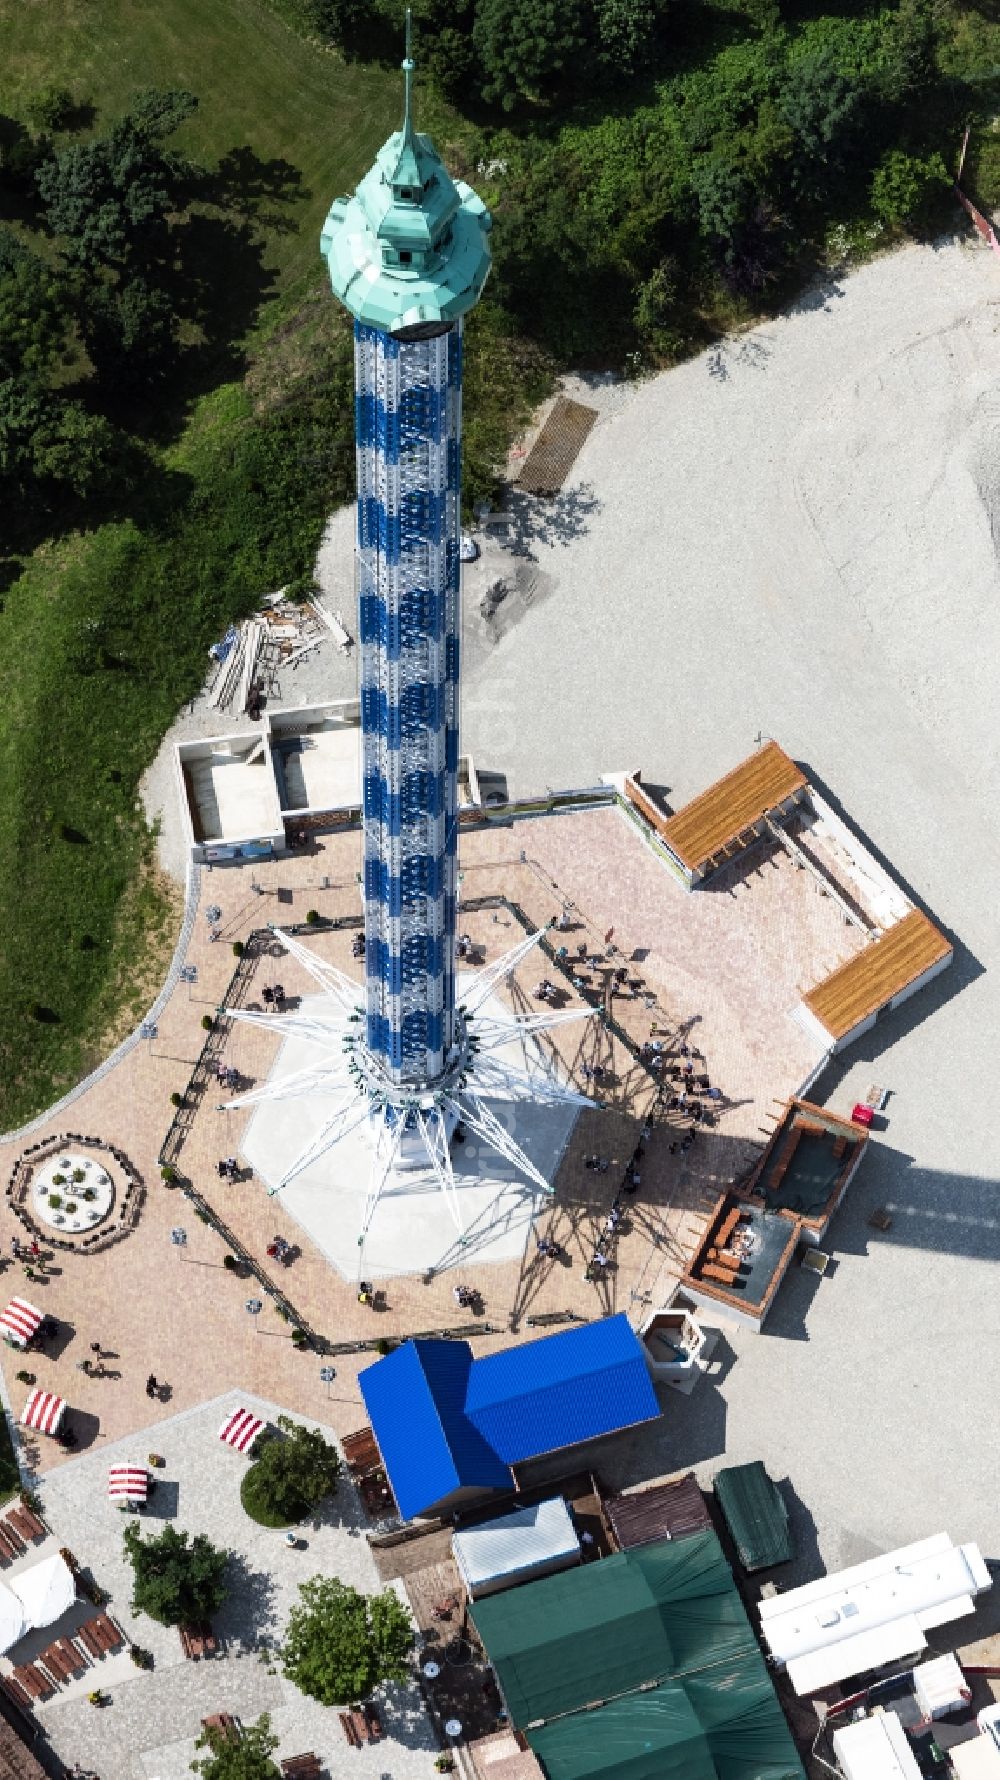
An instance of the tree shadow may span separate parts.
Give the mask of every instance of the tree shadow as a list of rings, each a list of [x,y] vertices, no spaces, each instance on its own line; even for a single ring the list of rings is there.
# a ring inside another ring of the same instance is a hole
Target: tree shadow
[[[236,1645],[248,1650],[257,1650],[262,1633],[270,1634],[278,1630],[278,1617],[275,1604],[276,1587],[273,1576],[266,1571],[253,1569],[242,1554],[231,1553],[227,1573],[228,1592],[222,1605],[213,1619],[213,1627],[227,1645]]]
[[[264,159],[246,144],[232,149],[221,158],[216,168],[206,173],[199,189],[203,199],[247,223],[256,222],[260,227],[284,233],[292,231],[296,226],[295,221],[273,206],[284,206],[307,200],[312,194],[303,185],[301,171],[292,163],[280,157]]]

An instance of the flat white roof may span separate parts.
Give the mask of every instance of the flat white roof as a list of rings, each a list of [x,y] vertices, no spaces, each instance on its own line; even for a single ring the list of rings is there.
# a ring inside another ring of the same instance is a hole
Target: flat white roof
[[[549,1562],[563,1562],[567,1557],[580,1558],[579,1541],[565,1501],[560,1497],[526,1507],[454,1534],[452,1544],[455,1560],[470,1590],[496,1579],[531,1571]]]
[[[832,1734],[833,1750],[847,1780],[920,1780],[920,1770],[901,1723],[894,1713],[886,1712],[846,1725]]]
[[[308,809],[326,810],[360,806],[361,800],[361,765],[360,728],[352,724],[331,723],[331,725],[276,735],[273,740],[285,783],[285,812]]]
[[[878,1633],[884,1633],[888,1655],[873,1660],[882,1662],[923,1648],[925,1630],[972,1610],[972,1597],[991,1586],[991,1578],[976,1545],[955,1546],[949,1536],[942,1533],[760,1603],[761,1630],[776,1660],[787,1665],[796,1690],[819,1685],[818,1672],[836,1680],[874,1664],[852,1660],[863,1647],[866,1653],[879,1646]],[[801,1660],[844,1644],[844,1653],[823,1663],[805,1664]]]
[[[181,760],[204,840],[233,841],[274,834],[282,828],[271,764],[263,740],[258,735],[243,752],[234,754],[221,750],[199,755],[182,753]],[[256,754],[252,764],[247,761],[251,753]]]

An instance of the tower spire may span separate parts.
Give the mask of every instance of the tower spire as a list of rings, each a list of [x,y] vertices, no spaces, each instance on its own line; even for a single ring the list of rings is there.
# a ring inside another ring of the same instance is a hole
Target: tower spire
[[[404,73],[404,108],[403,131],[404,138],[409,138],[412,132],[411,103],[412,77],[415,65],[412,56],[412,10],[407,6],[405,18],[405,57],[402,63],[402,69]]]

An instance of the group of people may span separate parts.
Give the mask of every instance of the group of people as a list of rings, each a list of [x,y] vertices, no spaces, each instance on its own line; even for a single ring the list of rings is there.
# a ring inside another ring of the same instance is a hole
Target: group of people
[[[470,935],[464,934],[457,939],[456,951],[458,958],[468,961],[473,960],[476,952]]]
[[[452,1289],[453,1298],[458,1306],[464,1308],[470,1308],[478,1312],[482,1302],[480,1293],[475,1289],[462,1284],[456,1284]]]
[[[222,1086],[232,1089],[238,1086],[239,1078],[239,1073],[233,1066],[220,1064],[217,1067],[217,1079]]]
[[[239,1167],[237,1159],[231,1156],[224,1159],[220,1159],[217,1164],[217,1171],[219,1178],[235,1181],[238,1177]]]
[[[556,987],[549,979],[543,978],[536,986],[533,992],[534,998],[551,1005],[556,1002],[558,994]]]
[[[267,1256],[272,1259],[277,1259],[285,1266],[289,1265],[294,1256],[293,1248],[284,1237],[276,1233],[266,1250]]]
[[[30,1244],[24,1245],[16,1235],[11,1240],[11,1256],[16,1261],[29,1261],[36,1262],[42,1259],[42,1250],[37,1238],[32,1238]]]
[[[261,992],[265,1008],[273,1009],[282,1005],[285,999],[285,993],[282,984],[272,986],[264,986]]]
[[[364,959],[366,954],[366,940],[363,931],[356,932],[352,939],[352,955],[356,960]]]

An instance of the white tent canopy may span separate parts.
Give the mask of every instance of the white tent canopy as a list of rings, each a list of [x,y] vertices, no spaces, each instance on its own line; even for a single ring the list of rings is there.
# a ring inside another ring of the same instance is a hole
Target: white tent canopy
[[[928,1630],[973,1611],[975,1595],[991,1587],[993,1581],[976,1544],[956,1546],[948,1535],[941,1533],[760,1603],[761,1630],[775,1660],[786,1668],[795,1691],[801,1695],[923,1650]]]
[[[76,1598],[75,1579],[64,1559],[57,1553],[23,1571],[12,1579],[10,1586],[22,1604],[27,1624],[33,1628],[45,1627],[52,1623],[71,1607]]]
[[[0,1654],[5,1654],[24,1634],[28,1628],[21,1601],[6,1583],[0,1582]]]

